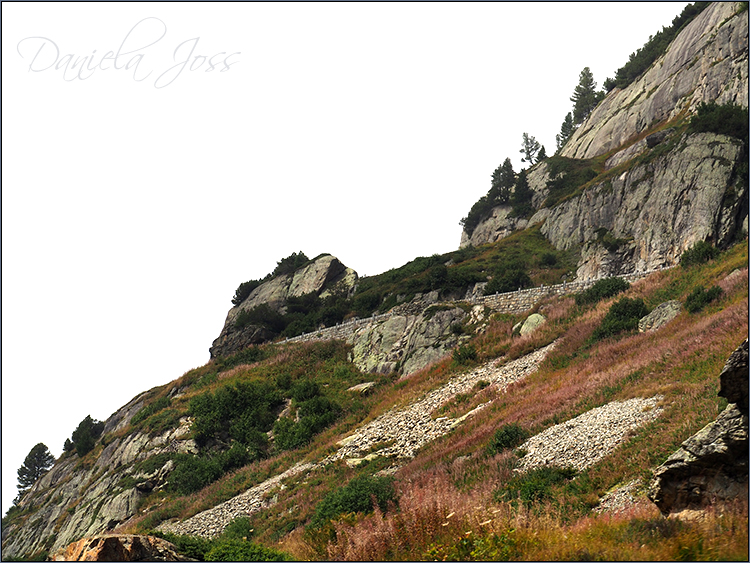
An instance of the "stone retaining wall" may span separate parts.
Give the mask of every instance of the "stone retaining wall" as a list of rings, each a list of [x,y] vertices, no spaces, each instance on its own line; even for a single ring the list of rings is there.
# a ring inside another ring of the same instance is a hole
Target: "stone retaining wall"
[[[484,305],[496,312],[502,313],[519,314],[529,310],[535,306],[541,299],[552,296],[570,295],[582,292],[595,284],[598,279],[585,280],[546,286],[537,287],[510,292],[478,297],[459,301],[476,305]],[[384,321],[396,314],[391,312],[362,319],[356,319],[328,328],[286,339],[282,342],[306,342],[316,340],[346,340],[354,334],[360,328]],[[617,276],[631,283],[643,278],[656,271],[660,271],[667,268]],[[449,304],[453,302],[440,302],[440,304]]]

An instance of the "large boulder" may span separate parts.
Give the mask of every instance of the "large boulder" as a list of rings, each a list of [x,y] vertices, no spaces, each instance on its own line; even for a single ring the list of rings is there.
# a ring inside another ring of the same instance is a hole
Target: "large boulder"
[[[131,562],[144,561],[194,561],[192,559],[179,555],[174,545],[164,539],[143,535],[110,535],[81,539],[57,551],[50,557],[50,561],[127,561]]]
[[[680,448],[655,470],[647,495],[664,514],[704,508],[716,500],[726,500],[748,496],[748,421],[747,408],[748,344],[747,339],[729,358],[720,377],[722,384],[720,395],[738,403],[730,403],[714,422],[710,423],[683,443]]]
[[[659,304],[651,313],[640,319],[638,324],[639,332],[645,332],[657,330],[675,318],[680,313],[682,306],[680,302],[676,300],[672,300]]]

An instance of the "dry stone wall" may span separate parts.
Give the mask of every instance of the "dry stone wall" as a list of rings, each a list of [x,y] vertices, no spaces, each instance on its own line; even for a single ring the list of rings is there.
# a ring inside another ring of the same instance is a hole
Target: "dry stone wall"
[[[519,314],[531,309],[541,300],[548,297],[570,295],[582,292],[593,286],[597,279],[592,278],[585,280],[526,289],[510,292],[472,298],[462,301],[473,305],[483,305],[499,313]],[[399,312],[390,312],[363,319],[355,319],[348,322],[291,338],[285,339],[283,343],[294,342],[307,342],[317,340],[331,340],[338,339],[346,341],[350,341],[360,329],[376,324],[382,323],[399,314]],[[665,268],[657,270],[628,274],[619,277],[631,283],[645,277],[651,273]],[[453,302],[440,302],[441,305],[456,304]]]

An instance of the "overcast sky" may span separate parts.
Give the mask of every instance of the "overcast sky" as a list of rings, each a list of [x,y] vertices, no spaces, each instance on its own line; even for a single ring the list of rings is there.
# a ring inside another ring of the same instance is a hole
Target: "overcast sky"
[[[301,249],[308,257],[330,252],[361,275],[375,275],[420,256],[457,250],[460,240],[459,221],[489,188],[492,171],[508,156],[519,171],[522,133],[529,132],[551,153],[582,69],[589,65],[599,87],[652,35],[681,12],[686,3],[581,3],[242,4],[190,3],[2,3],[2,510],[5,514],[16,494],[17,470],[35,443],[44,442],[55,456],[86,414],[103,421],[138,393],[168,382],[209,361],[208,349],[221,330],[237,285],[268,274],[281,258]]]

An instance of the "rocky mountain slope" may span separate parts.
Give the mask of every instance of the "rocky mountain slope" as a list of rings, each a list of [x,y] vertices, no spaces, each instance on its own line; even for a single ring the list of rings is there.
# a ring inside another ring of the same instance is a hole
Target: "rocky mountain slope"
[[[747,239],[740,240],[747,231],[747,147],[735,136],[688,131],[686,117],[702,101],[734,102],[747,106],[747,11],[738,11],[739,3],[714,3],[685,28],[662,58],[628,88],[610,93],[566,145],[559,160],[596,169],[593,180],[558,194],[555,181],[571,171],[550,158],[529,170],[535,213],[527,218],[508,218],[510,208],[498,207],[461,241],[463,247],[489,245],[471,254],[476,268],[451,286],[460,254],[434,258],[412,278],[395,279],[365,312],[388,311],[365,321],[346,308],[373,287],[334,257],[326,254],[262,282],[230,309],[224,327],[211,347],[211,361],[164,386],[139,394],[109,418],[95,448],[86,455],[66,454],[24,494],[2,521],[2,558],[63,551],[70,543],[107,532],[143,533],[158,530],[214,538],[239,517],[253,518],[254,540],[275,546],[281,542],[297,558],[461,557],[461,552],[427,552],[448,541],[440,530],[491,530],[499,538],[510,528],[510,522],[467,516],[480,505],[491,514],[511,509],[501,485],[541,466],[573,466],[583,478],[555,490],[577,516],[637,492],[644,498],[641,476],[662,464],[673,468],[695,454],[694,443],[685,440],[715,418],[721,404],[716,397],[716,377],[728,356],[747,335]],[[423,546],[403,547],[425,532],[419,525],[398,542],[379,527],[394,517],[391,512],[342,520],[333,536],[308,531],[315,512],[328,494],[361,475],[395,477],[400,496],[399,514],[409,514],[408,499],[419,498],[420,519],[437,530]],[[498,272],[487,265],[495,247],[526,233],[545,252],[536,275],[551,275],[555,285],[475,299]],[[705,241],[724,252],[693,268],[678,267],[628,279],[634,282],[592,304],[572,299],[594,283],[586,280],[672,266],[696,243]],[[711,455],[730,441],[734,461],[747,449],[747,379],[734,378],[731,391],[722,392],[732,404],[709,433],[732,427],[706,448]],[[621,295],[657,312],[669,303],[670,317],[637,316],[634,331],[599,340],[594,336]],[[217,421],[221,400],[226,408],[244,391],[263,388],[270,405],[247,418]],[[176,475],[203,474],[239,446],[244,457],[189,493],[178,491]],[[284,339],[282,329],[342,322],[320,335],[337,341],[315,342],[312,335]],[[673,491],[651,496],[689,498],[692,473],[681,464]],[[363,552],[358,546],[376,544],[375,537],[389,537],[401,552]],[[508,449],[500,448],[498,435],[514,425],[523,439]],[[747,478],[746,462],[721,490],[743,490],[733,485]],[[707,288],[718,288],[712,301],[692,310]],[[577,286],[564,258],[574,254]],[[721,475],[702,489],[717,492]],[[687,453],[668,458],[684,442]],[[511,557],[500,549],[493,558]]]
[[[580,248],[577,275],[585,279],[675,264],[680,254],[699,239],[725,246],[739,230],[747,230],[747,192],[740,171],[748,159],[743,142],[722,135],[694,134],[679,125],[703,102],[734,103],[747,108],[748,22],[747,11],[738,13],[737,3],[712,3],[681,32],[665,52],[641,77],[622,90],[616,88],[604,98],[567,142],[556,159],[544,160],[529,170],[528,179],[536,212],[529,218],[510,218],[511,206],[496,206],[471,233],[463,232],[461,246],[477,246],[495,241],[515,231],[543,221],[542,232],[557,249]],[[567,173],[556,169],[567,159],[588,163],[596,176],[576,191],[560,197],[554,193],[555,183]],[[602,244],[603,233],[607,234],[619,244]],[[551,197],[561,201],[548,206]]]

